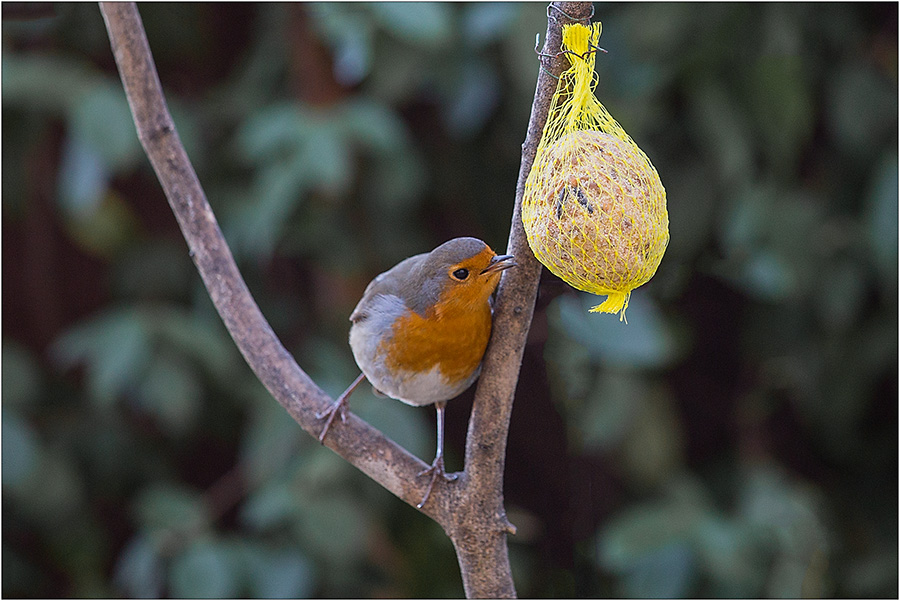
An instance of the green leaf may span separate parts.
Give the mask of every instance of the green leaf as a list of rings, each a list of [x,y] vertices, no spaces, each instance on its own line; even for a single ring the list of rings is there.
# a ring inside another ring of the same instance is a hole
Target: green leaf
[[[304,169],[312,185],[333,194],[346,193],[353,179],[354,167],[351,160],[350,150],[344,137],[341,125],[334,121],[328,120],[311,129],[303,144],[302,150],[292,164],[297,171]]]
[[[716,515],[709,515],[700,521],[693,532],[693,538],[705,576],[711,580],[715,597],[740,598],[755,598],[761,596],[766,578],[768,558],[764,551],[764,540],[741,520],[729,519]]]
[[[111,81],[97,84],[75,99],[69,118],[69,126],[72,137],[79,139],[101,156],[105,165],[113,172],[132,166],[141,156],[141,149],[125,94],[121,86]]]
[[[256,258],[264,258],[269,256],[277,246],[282,236],[283,229],[291,214],[300,203],[310,184],[310,172],[312,166],[304,162],[305,158],[301,152],[292,155],[286,160],[278,161],[260,169],[255,179],[250,203],[245,200],[228,215],[224,227],[227,239],[235,255],[239,257],[248,256]]]
[[[88,371],[88,389],[94,401],[103,406],[111,403],[130,386],[134,385],[149,362],[150,349],[146,331],[137,311],[130,309],[114,309],[105,312],[71,329],[54,343],[51,352],[55,360],[64,367],[71,367],[79,363],[85,363]]]
[[[197,492],[173,485],[162,483],[155,483],[139,494],[135,503],[135,508],[139,524],[158,542],[167,541],[172,534],[189,533],[194,535],[209,523],[206,506],[201,497]]]
[[[501,97],[501,91],[498,74],[487,61],[474,59],[465,62],[462,66],[461,79],[455,86],[444,105],[444,120],[451,134],[462,137],[469,137],[480,131],[493,115]]]
[[[675,360],[677,348],[675,337],[656,307],[645,292],[639,290],[632,293],[627,313],[628,324],[621,322],[614,316],[589,313],[589,308],[597,303],[597,297],[581,293],[576,296],[562,296],[555,300],[557,315],[556,322],[567,335],[585,345],[591,352],[595,359],[605,364],[613,366],[649,369],[663,367]]]
[[[694,530],[710,513],[710,504],[702,487],[695,481],[682,477],[675,477],[668,481],[664,496],[660,501],[633,505],[611,518],[600,533],[598,539],[598,562],[603,568],[618,572],[625,572],[643,557],[668,545],[690,541]]]
[[[435,433],[429,419],[434,410],[431,406],[421,408],[408,406],[394,399],[375,397],[370,391],[365,401],[359,403],[360,388],[354,394],[354,407],[358,415],[408,451],[430,464],[435,448]],[[447,411],[455,411],[452,403]],[[451,465],[448,469],[453,469]]]
[[[85,492],[83,475],[77,468],[72,456],[47,447],[39,449],[38,463],[28,478],[21,482],[17,492],[19,507],[25,514],[54,528],[64,525],[69,526],[68,522],[85,510],[84,506]],[[6,458],[4,454],[4,468]]]
[[[252,597],[270,599],[309,598],[314,593],[315,583],[313,565],[307,557],[298,551],[286,549],[261,549],[253,553],[248,553],[244,568],[249,574],[251,585]]]
[[[453,24],[452,19],[451,5],[447,3],[431,2],[378,2],[366,5],[384,28],[403,40],[420,45],[439,46],[449,41],[452,35]]]
[[[34,474],[39,464],[40,450],[38,440],[29,424],[13,413],[11,409],[7,408],[3,410],[2,423],[2,469],[2,483],[5,491],[7,487],[19,488]]]
[[[800,557],[806,562],[814,551],[827,549],[827,532],[818,512],[818,504],[809,491],[790,480],[777,468],[765,466],[748,470],[741,477],[742,487],[738,504],[740,515],[755,528],[779,550],[795,558]]]
[[[796,290],[796,277],[787,262],[782,256],[766,249],[761,249],[752,254],[743,264],[741,272],[736,275],[748,292],[763,299],[778,301],[790,297]]]
[[[799,561],[795,558],[782,555],[776,555],[771,569],[767,585],[764,592],[765,598],[778,599],[793,599],[808,598],[804,593],[804,580],[811,566],[810,561],[811,557],[807,557],[803,561]],[[822,583],[821,579],[815,587],[821,590]]]
[[[195,542],[184,552],[173,558],[169,574],[169,586],[174,597],[189,598],[235,598],[239,589],[238,570],[239,566],[230,561],[231,555],[226,547],[211,541],[200,540]]]
[[[359,12],[358,5],[351,8],[340,3],[326,3],[310,3],[307,9],[313,17],[322,38],[329,44],[334,56],[334,71],[335,79],[344,86],[351,87],[361,82],[369,73],[372,67],[373,39],[374,32],[371,22],[364,13]]]
[[[754,156],[750,138],[752,130],[744,114],[721,86],[710,83],[692,90],[690,106],[695,135],[699,136],[702,147],[718,166],[719,175],[723,181],[739,183],[750,180],[753,175]],[[672,223],[677,223],[673,218]]]
[[[697,568],[697,562],[691,547],[684,542],[672,542],[642,556],[631,565],[624,576],[623,587],[625,596],[632,598],[672,599],[687,596],[689,587],[694,579]]]
[[[774,210],[774,199],[777,193],[771,186],[765,185],[748,186],[733,196],[733,200],[726,209],[721,224],[720,238],[728,253],[732,255],[745,256],[755,248],[761,245],[765,239],[766,220]]]
[[[88,62],[58,56],[29,54],[28,55],[5,51],[2,58],[2,102],[4,107],[10,106],[51,112],[60,114],[69,108],[75,99],[79,98],[87,90],[97,85],[100,77]]]
[[[586,346],[561,334],[557,328],[557,320],[553,320],[554,327],[552,335],[548,336],[544,352],[554,400],[558,400],[567,404],[566,411],[571,407],[571,411],[577,415],[587,396],[592,389],[597,369],[593,363],[591,355]]]
[[[2,389],[0,389],[5,414],[5,410],[15,407],[31,405],[36,402],[41,390],[42,375],[37,364],[29,352],[15,341],[8,339],[2,339]]]
[[[293,483],[295,493],[303,499],[312,499],[338,491],[344,491],[351,476],[356,474],[349,465],[336,454],[328,451],[320,445],[312,446],[313,451],[305,455],[302,461],[296,463],[295,479]]]
[[[427,60],[421,54],[411,52],[401,44],[389,44],[383,50],[379,49],[378,59],[366,83],[368,89],[371,96],[391,105],[400,106],[407,102],[412,102],[428,79],[427,71],[422,67],[428,64]],[[390,65],[390,68],[378,68],[378,65]]]
[[[266,483],[262,488],[253,492],[241,508],[241,520],[251,528],[257,531],[271,530],[281,526],[287,521],[296,517],[299,509],[297,500],[288,484],[279,480]]]
[[[138,389],[138,397],[143,408],[155,416],[167,431],[175,435],[180,435],[192,430],[202,405],[203,388],[191,366],[173,357],[167,353],[157,353],[152,357],[146,373]]]
[[[810,239],[820,235],[821,225],[825,218],[822,208],[823,201],[803,191],[787,191],[765,182],[748,187],[736,196],[722,223],[721,237],[728,258],[717,265],[715,270],[725,279],[744,289],[748,294],[762,300],[779,302],[791,297],[802,296],[818,290],[820,282],[817,273],[821,256],[821,247],[808,243]]]
[[[334,73],[336,81],[344,86],[351,87],[361,83],[370,72],[372,63],[373,47],[373,36],[372,29],[367,22],[361,19],[353,19],[347,28],[353,34],[344,36],[340,43],[335,47],[334,62]]]
[[[859,58],[854,61],[846,61],[836,68],[832,76],[828,78],[831,88],[827,97],[829,118],[827,122],[835,143],[843,150],[859,160],[871,159],[873,154],[897,127],[898,103],[896,85],[876,71],[869,60]]]
[[[156,546],[149,538],[138,534],[127,544],[119,556],[114,571],[113,579],[115,584],[124,596],[131,598],[158,598],[162,595],[165,579],[163,559],[160,555]]]
[[[104,157],[96,148],[79,137],[70,136],[64,141],[58,181],[58,197],[63,209],[75,218],[88,219],[95,214],[107,190],[111,175],[109,167]]]
[[[209,319],[197,313],[189,313],[173,306],[153,311],[149,319],[153,334],[166,343],[170,344],[207,370],[211,376],[222,378],[229,376],[238,359],[233,341],[217,316],[213,319]]]
[[[691,198],[691,203],[669,201],[667,208],[669,219],[670,242],[667,247],[663,264],[664,268],[654,277],[659,277],[667,274],[671,276],[691,268],[691,262],[699,255],[707,250],[714,230],[717,213],[721,210],[718,188],[710,183],[717,178],[710,165],[701,162],[692,165],[680,165],[665,175],[665,187],[669,199]]]
[[[831,265],[829,269],[820,275],[820,292],[814,298],[815,304],[824,323],[829,329],[838,330],[848,330],[858,319],[865,300],[866,290],[866,282],[859,262],[843,259],[837,259]]]
[[[688,46],[688,42],[696,37],[698,16],[690,13],[677,4],[663,3],[654,3],[637,12],[632,12],[625,15],[626,21],[620,23],[619,27],[610,27],[604,22],[603,40],[620,31],[631,33],[630,45],[637,51],[652,56],[668,56],[672,48]],[[605,46],[602,40],[600,45]]]
[[[521,4],[505,2],[478,2],[463,4],[463,20],[461,26],[463,35],[468,44],[476,48],[481,48],[489,43],[505,36],[513,27],[522,9]]]
[[[760,138],[759,147],[768,158],[774,170],[783,174],[792,174],[799,160],[800,151],[811,136],[815,120],[815,113],[809,76],[810,67],[801,46],[803,22],[804,18],[785,6],[772,4],[763,10],[758,26],[762,47],[745,75],[746,95],[751,113],[755,120],[754,128]]]
[[[374,167],[366,178],[369,185],[369,191],[377,207],[392,216],[398,213],[411,210],[421,198],[427,183],[427,169],[420,155],[412,149],[408,152],[377,156]],[[390,218],[390,229],[396,232],[397,218]]]
[[[308,147],[305,143],[303,149],[293,154],[286,160],[272,163],[258,172],[255,184],[260,197],[254,208],[261,213],[265,219],[273,221],[280,221],[287,218],[290,213],[299,203],[300,197],[309,185],[314,166],[305,160],[310,158]]]
[[[308,543],[312,551],[339,565],[351,565],[366,555],[365,546],[359,543],[367,538],[369,527],[369,515],[354,499],[345,496],[325,495],[310,495],[304,500],[300,510],[300,522],[296,527],[297,534]]]
[[[630,569],[643,557],[659,549],[688,540],[689,530],[693,527],[695,516],[685,513],[681,508],[662,506],[637,506],[610,520],[600,537],[600,564],[608,569],[624,572]]]
[[[673,399],[661,385],[649,389],[639,404],[622,448],[622,466],[627,474],[632,485],[647,488],[653,488],[663,484],[684,464],[684,429],[675,408]]]
[[[273,402],[268,392],[256,382],[254,390],[260,391],[259,396],[265,396],[259,399],[254,398],[253,412],[249,427],[245,431],[241,443],[241,462],[247,466],[248,476],[256,482],[267,482],[295,456],[302,441],[307,440],[307,435],[281,406]]]
[[[265,108],[250,116],[239,129],[236,139],[238,149],[242,156],[251,163],[266,164],[278,156],[295,152],[308,128],[308,116],[293,104],[277,104]]]
[[[865,225],[873,262],[878,268],[882,283],[882,287],[896,295],[898,260],[898,204],[898,156],[889,152],[878,164],[872,176],[866,201]]]
[[[409,135],[404,124],[395,113],[386,106],[368,99],[354,99],[344,103],[338,108],[334,119],[341,129],[343,135],[377,155],[385,152],[393,154],[403,149],[409,145]]]
[[[617,445],[627,436],[634,418],[649,392],[648,387],[644,380],[635,376],[631,373],[613,370],[602,370],[599,378],[584,403],[583,410],[574,415],[570,425],[583,433],[584,442],[588,447],[599,450],[608,450]]]

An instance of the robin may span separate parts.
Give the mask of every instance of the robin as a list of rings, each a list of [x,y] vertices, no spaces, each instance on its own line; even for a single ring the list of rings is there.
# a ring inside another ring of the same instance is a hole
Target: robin
[[[351,315],[350,344],[355,359],[362,372],[327,410],[316,416],[326,420],[318,440],[323,441],[336,415],[345,420],[344,412],[349,395],[365,378],[370,381],[377,394],[390,397],[414,406],[435,405],[437,416],[437,451],[432,465],[418,476],[431,475],[426,493],[417,507],[421,509],[427,501],[435,482],[440,477],[452,482],[457,475],[445,473],[443,457],[444,412],[447,402],[469,388],[480,374],[482,360],[491,334],[492,318],[491,298],[498,285],[503,271],[516,265],[513,255],[498,255],[484,242],[475,238],[465,237],[450,240],[431,251],[408,258],[372,280]]]

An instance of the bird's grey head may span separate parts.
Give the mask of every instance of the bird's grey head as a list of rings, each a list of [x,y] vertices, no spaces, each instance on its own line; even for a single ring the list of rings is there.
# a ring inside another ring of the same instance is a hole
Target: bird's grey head
[[[476,238],[468,237],[460,237],[445,242],[430,252],[418,266],[418,272],[411,280],[411,284],[418,289],[418,293],[406,297],[415,299],[411,304],[410,308],[423,315],[428,308],[436,303],[447,280],[450,268],[484,251],[489,247],[486,243]]]

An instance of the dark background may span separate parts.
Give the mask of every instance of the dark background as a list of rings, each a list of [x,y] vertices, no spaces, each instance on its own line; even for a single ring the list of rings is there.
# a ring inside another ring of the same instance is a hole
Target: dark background
[[[898,160],[897,4],[597,4],[595,19],[603,21],[598,97],[654,162],[668,193],[671,241],[655,279],[633,293],[627,321],[586,311],[601,299],[575,292],[545,271],[512,418],[506,473],[506,505],[519,533],[509,541],[518,593],[525,597],[898,596],[897,332]],[[297,427],[251,375],[212,308],[154,175],[140,149],[96,4],[2,5],[2,372],[2,596],[439,597],[463,594],[452,546],[437,526],[372,483]],[[401,260],[461,234],[481,237],[499,252],[506,244],[520,156],[538,69],[534,35],[547,29],[545,4],[162,4],[140,5],[171,112],[247,282],[278,335],[316,382],[335,396],[355,377],[346,320],[370,278]],[[351,408],[423,459],[433,456],[433,414],[358,391]],[[458,470],[472,394],[470,390],[448,408],[448,468]]]

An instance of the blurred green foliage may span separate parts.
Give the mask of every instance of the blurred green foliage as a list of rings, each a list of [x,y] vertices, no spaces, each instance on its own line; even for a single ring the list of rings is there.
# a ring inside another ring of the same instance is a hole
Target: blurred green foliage
[[[519,533],[510,543],[518,594],[533,597],[897,597],[898,104],[897,4],[596,4],[596,19],[603,21],[598,97],[656,164],[668,193],[672,240],[656,278],[633,294],[628,324],[586,312],[596,299],[573,292],[545,272],[510,433],[506,501]],[[438,527],[386,493],[298,428],[251,375],[209,302],[136,137],[96,5],[60,3],[41,15],[4,2],[2,43],[3,163],[3,305],[2,380],[3,595],[10,597],[451,597],[463,594],[452,548]],[[546,5],[506,3],[161,4],[140,6],[174,120],[250,287],[279,336],[321,387],[336,396],[357,373],[346,342],[348,316],[372,275],[454,236],[475,234],[500,250],[507,236],[520,155],[538,68],[533,36],[546,28]],[[433,415],[358,391],[352,409],[422,458],[433,450]],[[468,401],[459,399],[448,411],[449,468],[459,469]]]

